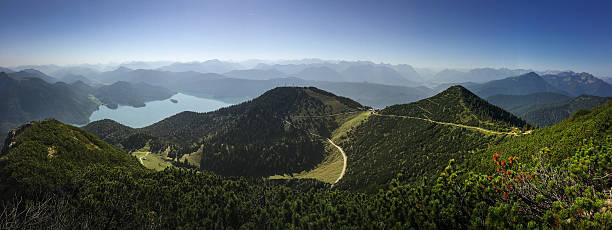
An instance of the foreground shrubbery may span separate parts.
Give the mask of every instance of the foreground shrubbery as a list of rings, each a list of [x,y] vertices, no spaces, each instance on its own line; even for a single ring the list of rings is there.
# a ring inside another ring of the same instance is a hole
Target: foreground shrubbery
[[[553,227],[599,229],[612,224],[610,197],[601,191],[610,181],[598,179],[602,170],[593,171],[575,164],[588,153],[590,158],[605,157],[610,151],[586,151],[587,147],[561,165],[555,166],[546,161],[546,152],[536,153],[533,160],[538,167],[525,167],[522,162],[526,160],[514,157],[504,158],[494,155],[491,164],[499,165],[499,171],[491,175],[481,174],[455,169],[453,159],[433,184],[404,184],[394,179],[386,189],[374,194],[342,192],[320,188],[302,191],[275,185],[263,180],[248,183],[245,179],[229,180],[212,174],[190,170],[170,168],[161,172],[156,172],[97,166],[88,167],[72,179],[72,183],[48,193],[21,194],[4,198],[1,228],[86,228],[204,228],[208,229],[225,228],[301,228],[314,229],[367,228],[371,229],[390,228],[464,228],[471,227],[518,228]],[[599,149],[611,149],[609,144]]]

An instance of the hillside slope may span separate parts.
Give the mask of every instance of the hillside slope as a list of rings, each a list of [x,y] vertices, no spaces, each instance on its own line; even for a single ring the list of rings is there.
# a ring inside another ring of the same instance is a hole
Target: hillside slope
[[[612,100],[607,100],[607,102],[592,109],[591,111],[583,110],[574,114],[568,118],[557,124],[547,127],[536,129],[529,135],[523,135],[501,143],[476,154],[468,161],[465,167],[471,170],[486,173],[490,173],[495,171],[495,165],[490,164],[492,156],[497,152],[503,160],[509,156],[517,156],[525,161],[536,160],[537,153],[544,154],[554,164],[560,164],[570,158],[574,157],[577,152],[583,152],[588,155],[596,154],[601,154],[605,158],[598,160],[592,159],[592,162],[582,162],[586,165],[591,163],[596,164],[604,164],[597,167],[591,168],[591,170],[612,172],[612,165],[610,165],[611,149],[603,147],[612,145]]]
[[[7,195],[12,193],[9,191],[35,192],[40,189],[61,189],[64,185],[72,183],[71,179],[79,174],[81,170],[96,165],[110,167],[130,167],[141,168],[137,161],[91,134],[72,126],[64,124],[56,120],[44,120],[40,122],[31,122],[11,131],[5,141],[5,145],[0,155],[0,194]],[[27,185],[27,187],[14,187],[19,185]]]
[[[460,127],[453,125],[446,125],[436,122],[443,122],[489,130],[507,131],[523,129],[532,127],[519,118],[494,106],[479,98],[461,86],[454,86],[433,97],[408,104],[391,106],[374,114],[354,130],[350,131],[346,137],[347,141],[341,144],[348,156],[349,161],[345,177],[338,183],[338,188],[356,190],[376,191],[379,185],[384,184],[397,177],[406,182],[415,182],[425,178],[434,178],[447,164],[448,160],[455,159],[460,162],[465,158],[469,158],[471,152],[484,148],[493,143],[509,138],[514,135],[499,135],[477,129]]]

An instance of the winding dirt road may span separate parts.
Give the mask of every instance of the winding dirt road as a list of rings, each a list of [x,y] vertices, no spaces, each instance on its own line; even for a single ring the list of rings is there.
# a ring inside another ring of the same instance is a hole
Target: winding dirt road
[[[344,175],[347,167],[347,158],[346,154],[341,147],[340,147],[334,143],[331,139],[327,138],[327,141],[335,147],[340,151],[343,157],[343,167],[340,175],[334,183],[332,183],[331,187],[332,187],[343,178]]]
[[[331,186],[332,187],[339,181],[342,179],[345,174],[347,166],[347,158],[346,154],[342,148],[334,143],[330,138],[323,137],[314,133],[310,132],[307,132],[310,134],[317,137],[326,139],[326,140],[336,148],[339,150],[342,155],[343,159],[343,167],[340,175],[336,180]],[[285,122],[292,126],[297,127],[290,122],[286,120],[283,121]],[[339,114],[335,114],[333,115],[337,115]]]

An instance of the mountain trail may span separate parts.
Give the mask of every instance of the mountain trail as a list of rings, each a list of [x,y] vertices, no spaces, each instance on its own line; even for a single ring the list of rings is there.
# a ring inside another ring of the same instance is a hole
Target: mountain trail
[[[531,134],[532,130],[529,130],[522,133],[518,133],[514,131],[510,132],[504,132],[494,131],[486,129],[479,127],[471,126],[460,124],[437,121],[436,121],[426,118],[414,117],[410,116],[392,115],[384,115],[377,113],[373,113],[373,115],[377,116],[392,117],[401,118],[412,119],[416,119],[438,124],[454,126],[463,128],[476,130],[485,133],[489,134],[502,135],[513,135],[515,136]]]
[[[331,187],[333,188],[333,186],[341,180],[345,174],[347,166],[347,159],[348,159],[346,154],[342,148],[334,143],[330,138],[323,137],[317,134],[311,132],[307,132],[310,134],[317,137],[326,139],[329,143],[339,150],[339,151],[342,155],[343,159],[343,167],[341,172],[338,178],[332,183]],[[290,122],[286,120],[283,120],[287,123],[292,126],[297,127]],[[359,111],[362,112],[364,111]]]
[[[343,167],[340,175],[337,179],[331,186],[332,187],[342,179],[345,173],[347,166],[347,158],[346,154],[341,147],[340,147],[334,143],[331,139],[327,138],[327,141],[335,147],[340,151],[343,157]]]

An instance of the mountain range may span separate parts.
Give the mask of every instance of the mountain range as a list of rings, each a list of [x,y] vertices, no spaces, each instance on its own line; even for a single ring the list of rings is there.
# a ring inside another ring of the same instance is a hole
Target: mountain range
[[[587,73],[562,72],[555,75],[549,74],[541,76],[534,72],[530,72],[522,75],[487,82],[482,84],[472,83],[464,83],[463,85],[477,94],[482,97],[489,97],[497,94],[516,95],[524,95],[542,92],[549,92],[561,94],[574,97],[583,94],[606,97],[612,96],[612,85]]]

